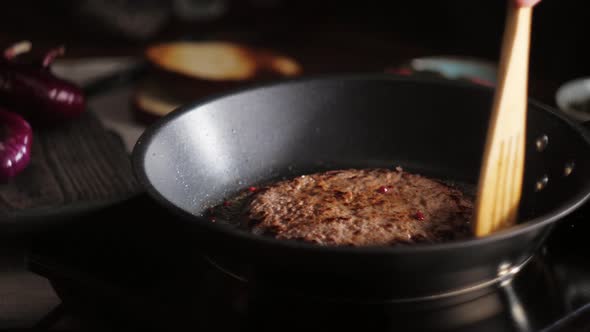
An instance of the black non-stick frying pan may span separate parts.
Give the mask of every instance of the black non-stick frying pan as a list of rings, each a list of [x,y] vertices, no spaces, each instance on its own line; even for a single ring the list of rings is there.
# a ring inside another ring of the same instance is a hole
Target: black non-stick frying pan
[[[414,301],[443,298],[488,286],[511,277],[521,268],[542,244],[555,222],[581,205],[590,196],[590,137],[582,129],[551,109],[533,101],[529,102],[525,183],[518,226],[484,238],[438,244],[397,247],[328,247],[255,235],[220,222],[213,223],[201,216],[205,210],[244,188],[274,179],[322,170],[350,167],[393,167],[400,165],[410,171],[446,180],[474,185],[477,180],[493,93],[492,89],[455,82],[370,75],[366,76],[340,76],[289,81],[239,91],[184,107],[164,118],[145,132],[134,149],[134,165],[140,181],[156,200],[182,216],[195,235],[195,244],[217,265],[240,278],[247,279],[254,275],[258,281],[291,291],[332,298],[407,303]]]

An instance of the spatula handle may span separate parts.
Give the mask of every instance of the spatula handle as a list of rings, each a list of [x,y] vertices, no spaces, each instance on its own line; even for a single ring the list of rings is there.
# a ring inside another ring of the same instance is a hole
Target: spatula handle
[[[508,8],[498,73],[497,85],[494,97],[480,174],[476,201],[475,224],[475,236],[484,236],[506,227],[513,225],[516,221],[521,194],[524,169],[524,157],[526,130],[527,87],[528,71],[528,60],[532,7],[518,7],[511,2]]]
[[[532,7],[539,3],[542,0],[515,0],[517,6],[522,7]]]

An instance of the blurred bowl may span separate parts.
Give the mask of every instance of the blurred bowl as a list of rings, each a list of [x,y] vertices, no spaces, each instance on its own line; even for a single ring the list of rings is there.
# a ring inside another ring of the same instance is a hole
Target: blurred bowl
[[[455,56],[433,56],[431,57],[424,57],[412,59],[409,63],[409,67],[413,70],[419,72],[435,72],[444,77],[451,80],[464,79],[472,81],[478,81],[482,83],[487,83],[487,85],[495,85],[496,81],[496,67],[493,63],[483,60],[475,58]]]
[[[563,84],[557,91],[555,97],[558,108],[571,118],[579,122],[590,121],[590,78],[580,78]]]

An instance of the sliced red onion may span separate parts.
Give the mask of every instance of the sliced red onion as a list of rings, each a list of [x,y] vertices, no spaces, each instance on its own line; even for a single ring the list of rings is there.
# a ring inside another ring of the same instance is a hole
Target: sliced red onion
[[[31,149],[33,136],[31,126],[22,117],[15,113],[0,109],[0,181],[4,182],[14,177],[25,169],[29,163],[31,158]]]
[[[0,58],[0,101],[14,110],[26,116],[29,120],[47,123],[76,118],[85,110],[85,97],[82,90],[76,85],[52,74],[49,67],[56,57],[64,53],[64,48],[60,47],[50,50],[46,53],[42,60],[35,63],[26,63],[13,60],[16,56],[27,51],[31,45],[24,42],[8,48],[4,53],[4,58]]]
[[[59,47],[55,48],[48,51],[44,56],[42,62],[42,67],[47,68],[54,62],[55,58],[56,58],[65,54],[65,49],[64,45]]]
[[[4,58],[8,60],[10,60],[18,56],[19,55],[30,51],[31,49],[32,44],[28,41],[23,41],[16,43],[4,50]]]

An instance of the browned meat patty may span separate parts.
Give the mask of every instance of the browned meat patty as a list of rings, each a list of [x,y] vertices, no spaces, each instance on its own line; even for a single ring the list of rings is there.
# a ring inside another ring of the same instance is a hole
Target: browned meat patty
[[[437,181],[418,175],[398,170],[376,169],[361,169],[339,170],[302,176],[289,180],[278,182],[260,189],[245,208],[248,225],[253,232],[273,235],[280,239],[300,240],[325,245],[365,246],[370,245],[389,245],[415,243],[433,243],[463,238],[470,236],[470,222],[473,210],[473,202],[460,191]]]

